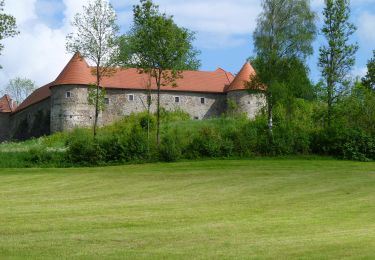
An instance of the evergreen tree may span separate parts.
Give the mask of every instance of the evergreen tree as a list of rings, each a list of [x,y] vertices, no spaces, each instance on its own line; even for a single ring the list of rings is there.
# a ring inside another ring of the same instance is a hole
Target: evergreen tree
[[[346,84],[351,70],[355,63],[355,54],[358,49],[358,45],[355,43],[349,43],[349,38],[356,31],[356,27],[349,21],[350,17],[350,4],[349,0],[325,0],[325,7],[323,12],[324,18],[324,25],[322,29],[322,32],[326,39],[327,43],[320,48],[320,52],[319,65],[325,82],[326,94],[326,99],[328,107],[327,115],[328,117],[328,126],[332,125],[331,124],[334,104],[345,89]]]
[[[373,57],[368,61],[367,66],[367,73],[365,77],[363,78],[362,79],[362,84],[369,89],[374,90],[375,92],[375,49],[373,52]]]

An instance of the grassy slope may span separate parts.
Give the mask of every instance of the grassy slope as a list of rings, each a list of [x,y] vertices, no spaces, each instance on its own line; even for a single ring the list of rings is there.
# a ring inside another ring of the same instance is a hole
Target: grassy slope
[[[342,259],[347,258],[375,258],[375,164],[322,160],[313,161],[303,160],[256,160],[252,161],[211,161],[101,168],[73,169],[0,169],[0,258],[12,257],[19,258],[87,258],[91,259],[114,258],[227,258],[306,258]]]

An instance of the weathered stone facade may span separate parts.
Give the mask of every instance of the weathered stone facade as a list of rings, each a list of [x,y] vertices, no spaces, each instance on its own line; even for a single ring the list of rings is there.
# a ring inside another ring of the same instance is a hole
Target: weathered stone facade
[[[0,107],[0,141],[8,139],[24,139],[46,135],[57,132],[93,126],[95,117],[94,106],[88,103],[89,84],[96,81],[91,68],[77,52],[72,58],[57,78],[51,83],[36,90],[16,109],[9,107],[9,96],[2,97],[3,108]],[[214,71],[184,71],[181,78],[176,81],[177,87],[171,86],[163,86],[160,97],[161,107],[169,111],[180,110],[187,112],[194,119],[206,119],[220,116],[233,107],[234,113],[244,113],[251,119],[255,117],[266,104],[265,95],[260,91],[251,93],[246,90],[246,83],[256,71],[247,62],[236,76],[220,68]],[[98,122],[99,126],[107,125],[125,116],[147,110],[147,92],[145,86],[149,79],[147,75],[141,73],[136,69],[126,69],[116,68],[114,73],[111,77],[103,78],[101,83],[106,89],[105,109],[100,113]],[[156,112],[157,95],[155,82],[150,80],[151,96],[151,112]]]
[[[9,139],[9,133],[10,129],[9,125],[10,121],[9,119],[10,113],[4,113],[0,112],[0,142],[4,141]]]
[[[68,85],[66,86],[58,86],[50,88],[52,93],[51,97],[27,108],[12,114],[8,113],[0,113],[0,141],[11,139],[16,139],[20,140],[45,135],[56,132],[71,130],[80,127],[93,127],[95,113],[94,106],[88,104],[88,87],[81,85]],[[234,102],[236,105],[236,113],[245,113],[251,120],[264,108],[266,103],[264,94],[260,93],[250,93],[247,91],[233,91],[226,93],[203,93],[168,91],[162,91],[161,96],[161,106],[167,110],[172,111],[180,109],[188,113],[192,119],[205,119],[218,117],[227,111],[227,102]],[[106,89],[106,99],[107,103],[104,111],[100,113],[98,122],[99,126],[107,125],[113,122],[133,113],[143,112],[147,110],[147,91],[124,89]],[[157,94],[152,92],[152,100],[151,111],[156,112],[156,106]]]
[[[50,117],[51,105],[50,98],[42,101],[10,115],[9,119],[9,127],[10,131],[9,138],[12,140],[23,140],[28,139],[34,137],[39,137],[44,135],[48,135],[51,133],[50,128],[50,123],[51,115]]]
[[[73,129],[77,127],[89,127],[93,125],[95,113],[93,106],[88,104],[88,88],[85,86],[71,85],[69,86],[61,86],[52,88],[51,107],[51,131],[55,132]],[[163,91],[161,94],[161,106],[167,110],[172,111],[180,109],[190,114],[191,118],[196,119],[205,119],[219,116],[225,112],[226,104],[226,94],[181,92]],[[107,103],[104,111],[99,114],[99,125],[107,125],[125,116],[135,113],[142,112],[147,110],[147,92],[139,90],[111,89],[106,89],[106,99]],[[151,111],[156,112],[157,93],[152,92],[151,97]]]
[[[249,91],[245,90],[240,90],[238,91],[232,91],[227,94],[228,103],[229,102],[234,102],[235,108],[234,106],[235,113],[237,113],[246,114],[249,119],[254,119],[261,111],[266,105],[266,98],[264,94],[260,92],[249,93]]]

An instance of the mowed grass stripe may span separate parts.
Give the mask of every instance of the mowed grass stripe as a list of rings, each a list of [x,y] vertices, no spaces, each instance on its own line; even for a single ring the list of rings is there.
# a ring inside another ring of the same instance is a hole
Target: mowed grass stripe
[[[210,161],[136,165],[100,168],[44,169],[0,169],[0,258],[42,259],[96,259],[111,258],[202,259],[213,258],[234,259],[286,259],[290,258],[307,259],[375,258],[375,164],[327,160],[263,160],[223,161]]]

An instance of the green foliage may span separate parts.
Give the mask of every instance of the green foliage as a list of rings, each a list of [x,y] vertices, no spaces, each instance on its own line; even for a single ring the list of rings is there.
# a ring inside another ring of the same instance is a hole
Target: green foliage
[[[191,119],[191,115],[186,112],[180,109],[178,109],[171,111],[167,111],[166,109],[162,108],[161,107],[160,113],[160,117],[162,122],[169,123],[180,121],[187,121]]]
[[[175,81],[180,71],[185,69],[196,70],[200,67],[200,62],[196,58],[199,52],[193,47],[192,43],[194,39],[194,34],[185,28],[178,27],[173,20],[173,17],[159,12],[159,7],[149,0],[141,0],[139,5],[135,5],[133,9],[134,15],[134,22],[128,35],[124,35],[122,41],[122,61],[124,65],[138,68],[147,73],[152,72],[151,74],[154,78],[158,76],[158,72],[162,73],[161,78],[163,81],[163,86]]]
[[[280,93],[287,94],[289,100],[295,97],[292,95],[308,95],[304,93],[295,93],[306,88],[294,87],[299,83],[302,85],[310,85],[307,75],[307,70],[304,65],[306,58],[313,53],[312,43],[315,37],[316,32],[315,19],[315,14],[311,9],[309,1],[305,0],[262,0],[263,12],[258,16],[257,26],[253,36],[256,56],[253,62],[257,73],[253,78],[249,79],[251,89],[265,88],[268,107],[268,124],[271,131],[273,124],[273,106],[280,102]],[[293,82],[297,79],[302,81],[300,82]]]
[[[97,140],[92,137],[87,130],[81,130],[77,129],[72,133],[71,137],[68,141],[68,148],[66,154],[66,160],[73,164],[86,166],[93,165],[97,165],[101,164],[103,157],[103,153]]]
[[[164,135],[159,150],[159,158],[161,161],[168,162],[173,162],[178,161],[181,157],[182,156],[181,145],[179,142],[179,140],[175,138],[177,134],[170,133],[166,133],[168,134]]]
[[[98,87],[95,85],[92,84],[88,86],[88,101],[89,105],[93,105],[95,108],[97,104],[97,107],[98,111],[104,111],[105,107],[105,102],[106,92],[105,88],[99,87]]]
[[[6,14],[2,11],[4,11],[4,0],[0,0],[0,55],[4,47],[4,46],[1,42],[3,40],[10,37],[13,37],[19,33],[17,30],[16,19],[11,15]],[[2,68],[0,64],[0,69]]]
[[[193,42],[195,38],[194,33],[185,28],[180,27],[174,22],[173,17],[159,11],[159,7],[150,0],[141,0],[139,5],[133,7],[134,16],[133,20],[134,22],[129,33],[121,38],[121,48],[120,59],[124,67],[132,67],[136,68],[142,73],[148,74],[156,83],[158,93],[157,98],[157,129],[156,133],[157,143],[160,144],[160,88],[163,86],[170,86],[177,87],[177,80],[182,77],[182,70],[196,70],[200,67],[200,62],[197,58],[199,53],[193,46]]]
[[[373,52],[373,57],[368,61],[367,66],[367,73],[363,79],[362,77],[362,84],[367,87],[367,88],[372,90],[375,91],[375,49]]]
[[[118,56],[118,41],[117,34],[119,31],[119,27],[116,23],[116,19],[117,19],[115,11],[108,1],[104,0],[90,0],[87,5],[83,6],[83,11],[76,14],[72,22],[72,26],[76,29],[76,33],[70,33],[66,39],[66,49],[70,52],[74,53],[79,52],[83,57],[87,58],[95,64],[96,68],[101,68],[95,71],[95,74],[100,78],[105,75],[108,69],[116,64]]]
[[[148,135],[147,127],[148,113],[133,114],[112,125],[100,128],[96,139],[91,138],[90,129],[78,129],[70,133],[60,133],[50,136],[25,142],[24,149],[16,144],[0,145],[1,157],[8,158],[8,153],[18,151],[19,155],[15,160],[15,164],[24,166],[58,166],[62,167],[74,165],[94,166],[108,164],[149,162],[158,161],[174,162],[183,159],[220,158],[250,158],[256,156],[284,156],[313,154],[334,156],[338,158],[363,161],[374,160],[374,145],[375,133],[374,116],[375,93],[358,84],[352,92],[351,96],[341,99],[334,111],[336,119],[330,128],[325,127],[325,104],[319,101],[308,101],[304,99],[295,99],[293,103],[287,106],[279,102],[274,108],[274,127],[271,134],[268,128],[266,115],[262,114],[253,120],[249,120],[245,117],[224,117],[208,120],[188,120],[185,113],[179,111],[169,112],[164,110],[163,115],[164,125],[161,132],[161,144],[158,148],[156,141]],[[155,115],[150,115],[150,135],[154,134],[156,130]],[[30,156],[25,156],[21,153],[31,151]],[[9,164],[0,161],[0,166]]]
[[[87,5],[83,7],[82,13],[77,13],[74,18],[72,24],[76,31],[68,35],[66,39],[66,48],[69,52],[78,53],[84,58],[88,59],[95,64],[92,72],[96,79],[94,92],[90,87],[88,100],[90,104],[95,106],[94,136],[96,137],[99,112],[104,109],[104,94],[101,84],[103,78],[112,76],[115,71],[115,66],[118,65],[119,49],[119,39],[117,35],[119,31],[119,27],[116,23],[117,18],[115,11],[108,0],[90,0]]]
[[[236,114],[238,107],[238,105],[234,98],[228,98],[227,101],[227,106],[226,115],[230,117],[232,117],[236,115],[237,113]]]
[[[27,160],[33,163],[40,164],[46,163],[47,162],[51,160],[52,158],[51,154],[46,151],[45,149],[41,148],[34,148],[29,151],[29,157]]]
[[[355,63],[355,55],[358,49],[358,43],[350,44],[349,39],[356,32],[356,27],[350,21],[350,0],[325,0],[326,5],[323,12],[324,18],[324,24],[322,30],[322,32],[326,39],[326,44],[320,47],[320,51],[319,66],[322,72],[322,76],[325,81],[326,95],[326,99],[328,111],[327,113],[328,125],[331,125],[333,117],[333,107],[335,103],[345,90],[347,90],[348,76]]]

